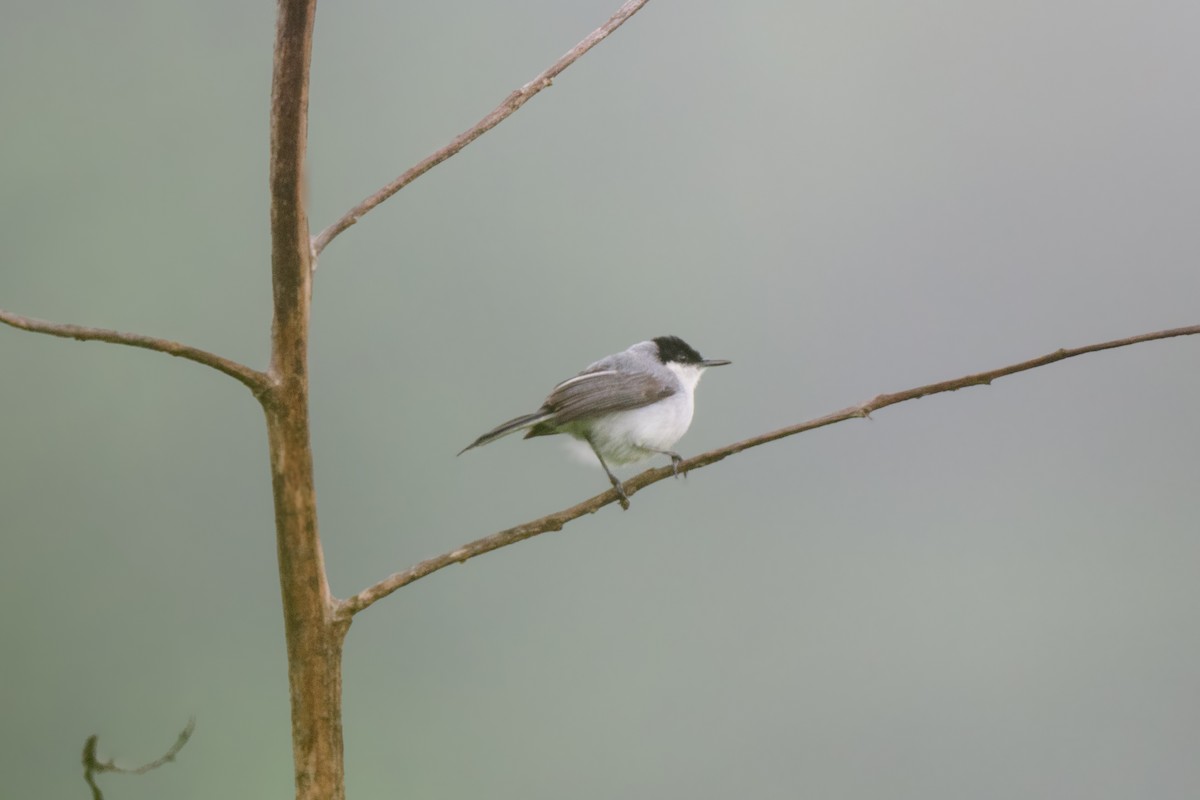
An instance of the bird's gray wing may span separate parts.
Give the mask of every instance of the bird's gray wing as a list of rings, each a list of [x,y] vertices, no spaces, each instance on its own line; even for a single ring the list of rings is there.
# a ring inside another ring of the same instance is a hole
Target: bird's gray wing
[[[610,363],[602,361],[576,376],[557,385],[543,404],[543,410],[553,412],[553,424],[557,426],[605,413],[634,409],[654,403],[673,394],[676,390],[647,372],[617,372]]]

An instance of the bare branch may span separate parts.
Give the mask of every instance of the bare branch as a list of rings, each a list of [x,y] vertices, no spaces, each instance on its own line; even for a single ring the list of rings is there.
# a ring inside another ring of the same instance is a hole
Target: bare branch
[[[850,419],[863,418],[882,408],[926,396],[979,385],[987,385],[996,379],[1084,354],[1168,338],[1200,334],[1200,325],[1145,334],[1072,349],[1061,349],[1041,357],[992,370],[889,394],[882,394],[863,404],[849,407],[809,421],[783,428],[712,450],[681,462],[678,467],[685,472],[707,466],[739,452],[790,436]],[[574,506],[471,542],[445,554],[420,562],[377,583],[340,603],[339,614],[349,618],[400,588],[443,568],[547,532],[560,530],[569,522],[619,500],[616,491],[611,489]],[[626,494],[631,496],[641,489],[672,476],[674,468],[666,466],[644,471],[623,483]]]
[[[512,92],[495,108],[472,127],[457,136],[447,145],[431,154],[351,209],[344,215],[313,238],[311,247],[314,260],[334,238],[353,225],[363,216],[432,168],[456,154],[480,136],[496,126],[543,89],[551,85],[556,77],[585,53],[608,36],[645,5],[650,0],[627,0],[606,23],[595,30],[548,68],[519,89]]]
[[[237,380],[246,386],[257,396],[262,395],[270,386],[266,375],[239,363],[200,349],[169,340],[105,329],[50,322],[26,317],[0,310],[0,322],[22,330],[84,341],[99,341],[147,349],[178,357],[208,366]]]
[[[84,767],[84,779],[92,790],[93,800],[103,800],[103,795],[95,779],[97,775],[109,772],[124,774],[144,774],[174,760],[177,755],[193,734],[195,726],[195,719],[191,718],[174,743],[160,758],[136,768],[125,768],[117,766],[112,759],[100,761],[96,755],[98,736],[93,734],[86,740],[82,756],[82,763]]]
[[[269,373],[274,383],[273,402],[264,404],[275,513],[277,553],[290,691],[294,777],[297,800],[345,800],[343,733],[341,703],[342,644],[349,625],[331,619],[332,596],[329,590],[318,526],[309,422],[308,354],[312,272],[311,240],[305,202],[304,160],[306,151],[310,67],[317,0],[278,0],[271,96],[269,169],[273,310]]]

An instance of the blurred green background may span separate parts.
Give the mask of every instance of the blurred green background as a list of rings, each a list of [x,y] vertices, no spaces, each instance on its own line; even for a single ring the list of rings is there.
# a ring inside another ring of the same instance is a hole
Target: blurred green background
[[[316,278],[312,346],[313,429],[322,529],[333,590],[343,596],[415,561],[602,491],[604,474],[564,457],[560,442],[507,440],[456,459],[457,450],[494,424],[535,407],[552,385],[597,357],[667,332],[735,365],[705,378],[685,455],[874,397],[1086,343],[1200,321],[1196,2],[673,3],[657,0],[511,119],[363,220],[327,249]],[[345,734],[349,796],[539,798],[836,798],[1195,797],[1200,788],[1200,603],[1197,468],[1200,340],[1183,339],[1090,356],[754,450],[539,538],[431,576],[361,615],[349,635],[345,668]],[[99,732],[101,751],[131,765],[158,755],[194,713],[198,732],[175,764],[143,777],[106,776],[108,799],[292,796],[288,704],[262,414],[243,387],[207,369],[157,354],[0,330],[0,587],[0,773],[6,798],[86,798],[78,758],[86,735]],[[264,367],[270,314],[265,147],[274,10],[271,4],[6,0],[0,30],[0,307],[33,316],[168,336]],[[314,231],[473,122],[611,15],[617,0],[323,4],[313,58],[310,165]]]

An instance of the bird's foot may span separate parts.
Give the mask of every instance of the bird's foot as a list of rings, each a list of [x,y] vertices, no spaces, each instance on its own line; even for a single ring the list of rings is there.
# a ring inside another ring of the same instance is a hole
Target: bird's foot
[[[628,510],[630,506],[629,498],[625,491],[621,482],[615,480],[611,482],[618,496],[618,501],[623,510]]]

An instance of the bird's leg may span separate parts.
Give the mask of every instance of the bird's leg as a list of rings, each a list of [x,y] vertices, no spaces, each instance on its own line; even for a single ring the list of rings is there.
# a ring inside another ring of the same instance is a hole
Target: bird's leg
[[[600,453],[593,442],[588,438],[588,443],[599,460],[619,498],[619,502],[623,510],[628,510],[630,505],[628,497],[624,490],[622,483],[616,478],[608,467]]]
[[[681,455],[676,452],[667,450],[663,450],[659,451],[654,451],[671,458],[672,462],[674,477],[678,478],[681,474],[679,466],[683,459]],[[686,478],[686,470],[681,473]]]

